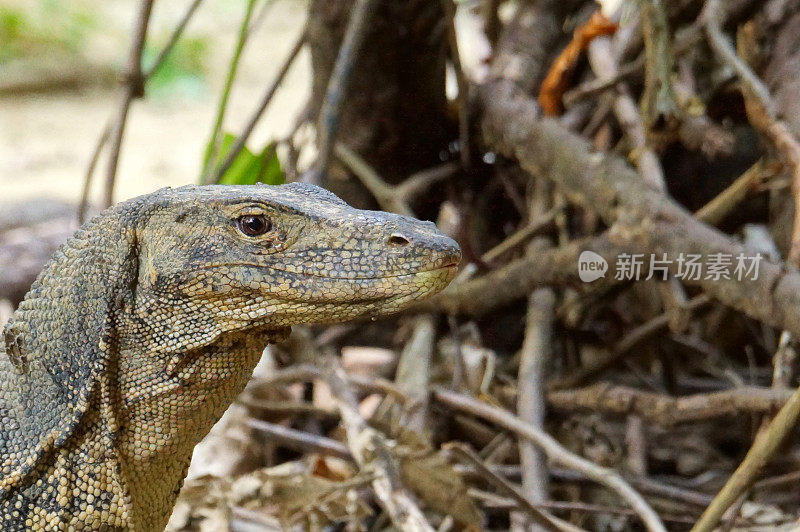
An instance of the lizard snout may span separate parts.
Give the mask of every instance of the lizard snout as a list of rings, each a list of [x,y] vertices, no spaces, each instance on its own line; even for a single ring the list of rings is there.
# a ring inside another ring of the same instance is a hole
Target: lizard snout
[[[432,223],[415,220],[403,217],[399,219],[396,226],[387,228],[383,236],[385,240],[389,253],[413,268],[413,265],[417,265],[420,271],[431,270],[448,267],[456,268],[461,261],[461,251],[457,242],[444,234]]]

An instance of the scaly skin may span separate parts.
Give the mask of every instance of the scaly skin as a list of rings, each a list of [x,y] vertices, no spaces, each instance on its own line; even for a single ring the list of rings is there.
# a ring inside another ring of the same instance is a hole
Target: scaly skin
[[[194,447],[244,387],[265,345],[287,335],[290,325],[339,321],[394,312],[415,300],[441,290],[452,278],[461,255],[457,245],[429,223],[391,214],[356,210],[326,191],[309,185],[292,184],[281,186],[226,187],[219,186],[166,189],[114,206],[84,227],[55,254],[5,328],[0,343],[0,530],[8,532],[23,530],[163,530],[183,480]],[[270,221],[265,234],[248,236],[245,220]]]

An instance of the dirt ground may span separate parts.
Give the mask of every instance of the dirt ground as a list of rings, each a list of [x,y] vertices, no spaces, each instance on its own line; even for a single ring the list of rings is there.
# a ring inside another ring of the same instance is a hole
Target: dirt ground
[[[165,96],[137,102],[132,109],[122,150],[116,189],[116,199],[121,200],[168,186],[176,186],[196,182],[202,154],[212,123],[215,110],[245,3],[225,0],[206,0],[187,29],[187,36],[202,37],[208,42],[207,73],[204,86],[199,92],[187,94],[175,91]],[[90,87],[81,89],[2,97],[0,101],[0,201],[14,201],[37,196],[55,197],[74,201],[79,197],[88,161],[105,122],[115,110],[118,92],[115,87]],[[274,75],[304,24],[305,2],[298,0],[275,0],[246,47],[228,110],[227,130],[238,131]],[[124,59],[136,5],[130,1],[81,0],[81,5],[92,11],[100,26],[93,32],[85,53],[90,61],[118,67]],[[305,51],[281,87],[266,116],[251,139],[254,145],[287,132],[307,98],[311,65]],[[150,36],[166,36],[189,2],[156,2]],[[105,165],[103,160],[95,179],[93,197],[98,198]]]

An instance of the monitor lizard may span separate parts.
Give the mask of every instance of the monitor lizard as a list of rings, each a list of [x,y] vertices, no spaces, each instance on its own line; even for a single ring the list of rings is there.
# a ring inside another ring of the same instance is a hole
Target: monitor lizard
[[[193,186],[162,190],[115,205],[89,222],[55,253],[3,330],[0,346],[0,531],[13,532],[24,530],[163,530],[185,476],[193,448],[244,387],[266,344],[285,338],[292,324],[335,322],[390,313],[444,288],[454,276],[461,255],[457,244],[429,223],[394,214],[354,209],[334,195],[313,185],[295,183],[281,186]]]

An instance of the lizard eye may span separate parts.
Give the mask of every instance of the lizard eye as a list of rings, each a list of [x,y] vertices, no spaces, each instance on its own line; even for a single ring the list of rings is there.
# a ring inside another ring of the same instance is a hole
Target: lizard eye
[[[241,232],[248,236],[259,236],[269,232],[272,228],[272,224],[269,219],[262,215],[246,215],[238,218],[237,221],[237,226]]]

